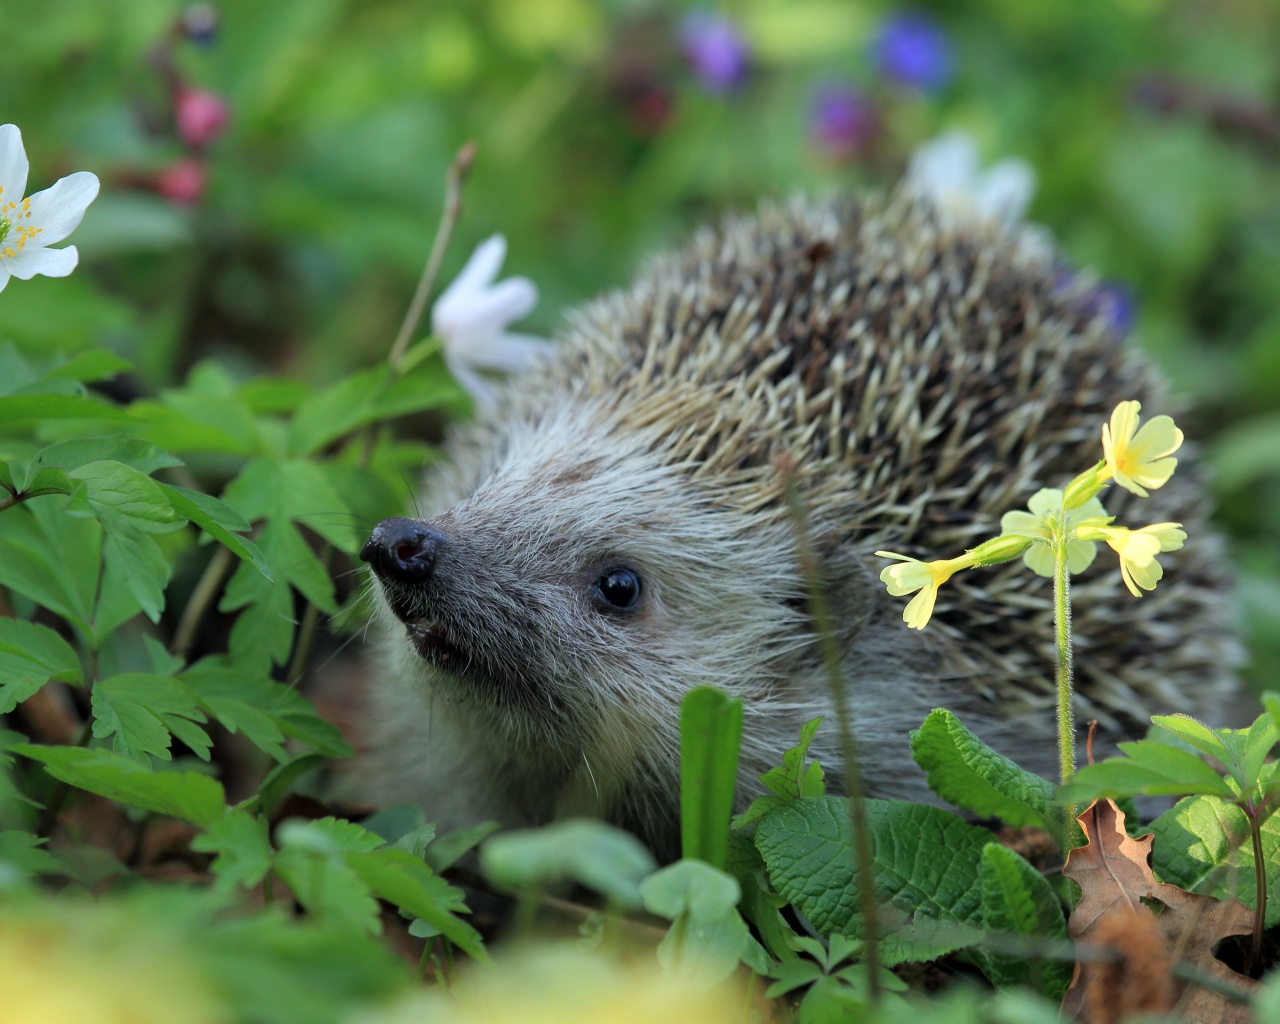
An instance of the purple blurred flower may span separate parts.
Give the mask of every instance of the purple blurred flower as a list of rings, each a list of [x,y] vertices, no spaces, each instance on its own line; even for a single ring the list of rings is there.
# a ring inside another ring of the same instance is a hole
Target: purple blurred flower
[[[216,38],[218,26],[218,14],[213,4],[206,2],[199,2],[189,5],[182,13],[180,21],[181,28],[189,40],[199,46],[207,46],[212,44]]]
[[[879,123],[875,110],[864,94],[848,84],[830,83],[819,87],[811,107],[810,131],[814,143],[825,155],[838,160],[848,160],[862,150],[873,140],[879,129]]]
[[[887,18],[882,25],[873,45],[873,56],[880,73],[897,83],[926,92],[936,91],[948,83],[953,75],[953,61],[950,43],[941,28],[931,19],[921,13],[903,12]]]
[[[1084,309],[1088,314],[1104,316],[1109,328],[1115,333],[1122,336],[1130,333],[1136,323],[1137,313],[1136,297],[1130,289],[1118,282],[1108,281],[1100,284],[1088,292],[1084,298]]]
[[[709,91],[716,94],[726,94],[741,86],[748,77],[751,53],[747,42],[735,24],[727,18],[704,11],[692,11],[682,20],[680,31],[682,48],[696,76]]]

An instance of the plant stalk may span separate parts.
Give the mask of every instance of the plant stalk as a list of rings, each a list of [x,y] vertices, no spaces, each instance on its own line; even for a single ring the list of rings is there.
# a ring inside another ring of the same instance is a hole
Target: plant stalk
[[[1251,966],[1255,971],[1262,963],[1263,938],[1267,899],[1266,867],[1260,828],[1262,815],[1261,808],[1253,806],[1252,801],[1246,801],[1242,807],[1249,822],[1252,844],[1255,873],[1255,905],[1251,952]]]
[[[1070,584],[1065,537],[1060,536],[1056,544],[1054,586],[1054,611],[1057,653],[1057,709],[1060,768],[1060,781],[1065,784],[1075,772],[1075,746],[1072,698],[1073,694],[1072,637],[1071,629]]]
[[[170,646],[170,653],[185,660],[194,642],[199,625],[205,611],[220,590],[222,581],[231,563],[232,553],[228,548],[218,545],[187,602]]]

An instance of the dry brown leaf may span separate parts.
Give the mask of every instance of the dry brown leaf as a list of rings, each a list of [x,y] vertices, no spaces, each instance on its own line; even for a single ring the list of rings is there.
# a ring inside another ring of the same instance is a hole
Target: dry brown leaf
[[[1125,962],[1119,973],[1113,964],[1078,963],[1062,1010],[1090,1024],[1108,1024],[1130,1013],[1167,1009],[1164,992],[1173,991],[1180,1000],[1176,1008],[1183,1019],[1194,1024],[1249,1024],[1249,1007],[1203,987],[1181,983],[1169,974],[1175,962],[1187,963],[1200,975],[1233,987],[1248,998],[1258,985],[1213,957],[1213,947],[1225,937],[1251,933],[1254,914],[1242,904],[1189,893],[1179,887],[1156,882],[1150,866],[1153,834],[1134,839],[1125,832],[1125,815],[1110,799],[1096,801],[1077,818],[1089,843],[1070,852],[1062,873],[1080,884],[1082,897],[1068,920],[1068,936],[1076,941],[1118,947]],[[1140,938],[1150,928],[1124,917],[1153,920],[1165,944],[1166,957],[1154,957]],[[1165,906],[1158,916],[1142,900],[1156,900]],[[1134,942],[1122,941],[1127,927]]]

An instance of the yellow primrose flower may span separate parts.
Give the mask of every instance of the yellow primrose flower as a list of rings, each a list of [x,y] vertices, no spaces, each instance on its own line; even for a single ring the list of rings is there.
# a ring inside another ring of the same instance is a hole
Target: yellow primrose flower
[[[976,564],[970,553],[951,559],[926,562],[888,551],[877,551],[876,556],[901,560],[901,564],[888,566],[880,574],[881,581],[885,584],[890,595],[897,597],[920,591],[905,608],[902,618],[909,628],[923,629],[932,615],[939,587],[956,572]]]
[[[1139,429],[1139,411],[1141,407],[1138,401],[1120,402],[1112,414],[1109,423],[1102,427],[1102,437],[1106,467],[1102,476],[1111,476],[1124,488],[1142,497],[1148,496],[1147,488],[1156,489],[1165,484],[1176,468],[1177,460],[1170,457],[1183,443],[1183,434],[1168,415],[1156,416]]]
[[[1057,489],[1045,488],[1035,493],[1028,503],[1028,511],[1012,511],[1005,513],[1001,520],[1001,534],[1024,537],[1035,541],[1023,556],[1025,564],[1039,576],[1050,578],[1054,577],[1056,562],[1053,548],[1056,523],[1064,510],[1064,491]],[[1075,537],[1076,526],[1088,519],[1100,519],[1104,522],[1110,522],[1100,501],[1095,496],[1079,507],[1066,511],[1064,527],[1068,535],[1067,550],[1068,569],[1072,573],[1080,573],[1089,567],[1096,555],[1096,543]]]
[[[1163,569],[1155,558],[1158,553],[1180,549],[1187,536],[1178,523],[1158,523],[1135,530],[1112,526],[1088,524],[1081,527],[1078,532],[1087,539],[1105,541],[1120,557],[1122,578],[1130,592],[1136,597],[1142,596],[1142,590],[1152,591],[1163,575]]]

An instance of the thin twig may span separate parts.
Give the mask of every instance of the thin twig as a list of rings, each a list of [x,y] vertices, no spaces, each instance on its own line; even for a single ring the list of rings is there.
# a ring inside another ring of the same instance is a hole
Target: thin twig
[[[444,210],[429,256],[388,358],[392,370],[398,373],[400,364],[420,321],[435,282],[447,245],[460,214],[462,186],[475,155],[475,143],[468,141],[459,150],[447,170]]]
[[[232,552],[227,548],[219,545],[212,555],[185,606],[169,648],[171,653],[185,661],[194,642],[200,622],[209,605],[220,591],[222,582],[231,564]]]

